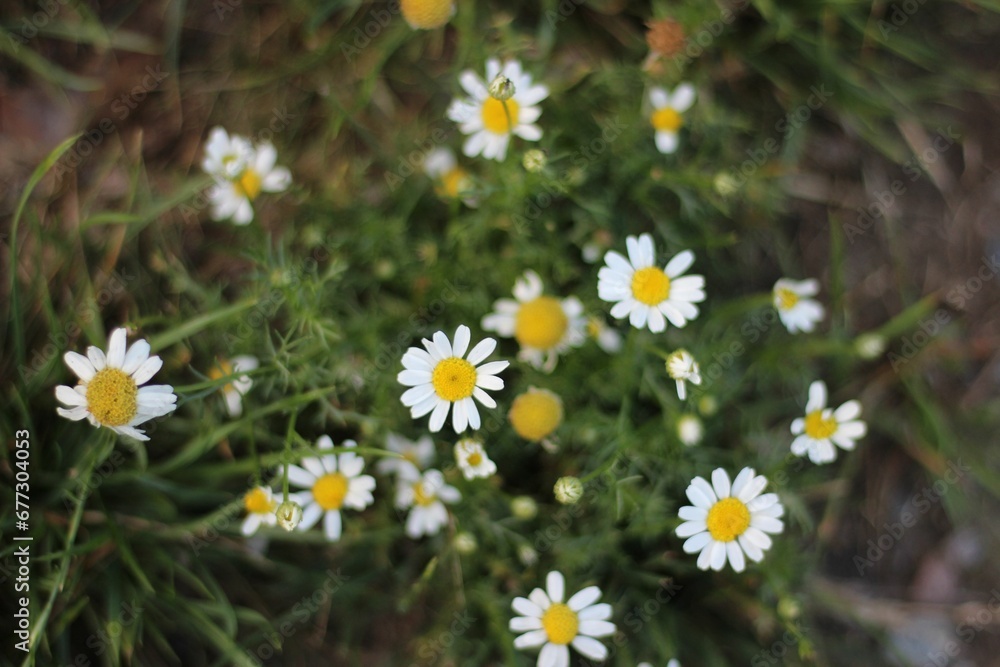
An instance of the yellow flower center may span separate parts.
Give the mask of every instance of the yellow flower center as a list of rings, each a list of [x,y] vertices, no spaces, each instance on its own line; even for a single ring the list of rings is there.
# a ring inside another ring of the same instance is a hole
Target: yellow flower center
[[[482,454],[478,452],[475,452],[467,457],[467,462],[470,466],[475,467],[479,466],[483,462],[483,458]]]
[[[588,318],[586,330],[589,336],[596,339],[599,337],[603,329],[603,324],[599,319],[595,317]]]
[[[416,29],[432,29],[437,28],[447,23],[453,13],[453,0],[402,0],[400,7],[404,18],[410,26]]]
[[[729,542],[745,532],[750,523],[750,513],[746,505],[735,497],[727,497],[715,503],[708,513],[706,521],[707,527],[713,539],[720,542]]]
[[[676,132],[683,124],[683,120],[678,112],[672,108],[668,107],[664,107],[655,111],[652,115],[650,121],[655,130],[660,131]]]
[[[222,379],[220,378],[231,376],[233,372],[233,368],[232,363],[227,360],[222,360],[208,372],[210,379],[215,380]],[[228,383],[222,387],[221,391],[226,392],[231,392],[234,388],[232,383]]]
[[[541,620],[543,627],[551,643],[561,645],[569,644],[578,634],[579,622],[577,614],[564,603],[553,603],[544,613]]]
[[[424,490],[424,485],[422,481],[418,481],[413,484],[414,502],[417,506],[426,507],[436,502],[437,497],[434,493],[427,494]]]
[[[547,296],[542,296],[521,305],[516,316],[515,331],[515,338],[521,346],[545,350],[555,347],[563,338],[568,327],[568,320],[559,301],[555,298]]]
[[[778,301],[778,305],[781,310],[789,310],[797,304],[800,298],[798,294],[787,288],[779,288],[776,290],[776,294]]]
[[[495,134],[509,134],[513,125],[518,122],[519,114],[519,105],[513,98],[502,102],[492,97],[488,97],[483,103],[481,114],[485,129]]]
[[[838,429],[838,422],[831,416],[824,419],[822,410],[817,410],[810,413],[806,416],[804,429],[806,434],[813,439],[820,440],[826,439],[833,435]]]
[[[419,462],[417,454],[414,449],[409,449],[401,453],[401,456],[406,460],[415,465],[419,466]]]
[[[633,275],[631,286],[633,297],[641,303],[651,306],[656,306],[669,298],[671,283],[670,279],[662,270],[655,267],[647,267],[636,271]]]
[[[270,500],[263,489],[258,487],[253,489],[244,496],[244,504],[245,508],[249,513],[268,514],[273,513],[277,505],[277,501],[272,498]]]
[[[240,178],[233,184],[237,192],[252,201],[260,194],[262,184],[262,180],[259,174],[255,170],[248,168],[242,173]]]
[[[530,441],[541,440],[553,432],[560,424],[563,418],[563,409],[562,402],[556,394],[546,390],[533,389],[516,397],[509,411],[508,418],[515,431],[522,437]]]
[[[432,373],[432,384],[438,396],[444,400],[454,402],[468,397],[472,395],[477,379],[477,374],[474,366],[466,360],[455,357],[450,357],[438,362]]]
[[[107,426],[123,426],[135,417],[138,411],[137,398],[138,389],[134,380],[121,369],[106,367],[100,371],[87,383],[86,396],[89,411],[100,424]]]
[[[442,175],[439,187],[436,189],[439,195],[451,198],[457,198],[464,192],[469,189],[468,174],[462,169],[457,167]]]
[[[315,500],[323,510],[336,510],[341,507],[349,489],[349,483],[347,477],[340,473],[331,473],[320,477],[315,483],[312,488],[312,493]]]

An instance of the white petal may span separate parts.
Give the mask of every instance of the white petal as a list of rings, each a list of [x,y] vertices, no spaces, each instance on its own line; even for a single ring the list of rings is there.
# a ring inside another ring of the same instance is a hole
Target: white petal
[[[601,590],[596,586],[590,586],[579,591],[571,597],[569,599],[566,604],[572,610],[577,612],[597,601],[601,596]]]
[[[737,541],[734,540],[727,543],[726,548],[728,559],[734,571],[741,572],[744,570],[745,566],[744,554]]]
[[[544,612],[544,610],[536,604],[528,599],[523,597],[516,597],[512,602],[512,609],[517,613],[527,617],[539,618],[540,619]]]
[[[833,415],[837,422],[841,423],[848,422],[855,419],[861,414],[862,408],[860,402],[856,400],[852,400],[845,403],[835,410]]]
[[[685,553],[694,553],[702,551],[705,547],[713,541],[713,539],[707,531],[693,536],[687,539],[683,545],[682,548]]]
[[[826,405],[827,395],[825,384],[821,381],[814,381],[809,388],[808,394],[809,398],[806,407],[806,413],[810,413],[814,411],[823,409]]]
[[[304,469],[296,465],[288,465],[288,477],[290,483],[302,488],[311,489],[318,479],[313,475]]]
[[[681,275],[693,264],[695,257],[693,252],[689,250],[685,250],[672,258],[667,264],[664,269],[664,273],[672,279]]]
[[[694,102],[696,95],[695,87],[689,83],[680,83],[674,90],[671,96],[670,103],[670,107],[676,111],[682,113],[690,108]]]
[[[336,510],[330,510],[326,512],[324,519],[324,532],[328,540],[332,541],[336,541],[340,539],[342,531],[342,520],[340,511]]]
[[[159,371],[163,364],[162,359],[158,356],[151,356],[140,365],[132,375],[132,378],[136,385],[142,385],[148,381]]]
[[[562,574],[557,571],[552,571],[547,575],[546,582],[546,590],[550,599],[555,603],[559,603],[563,602],[564,596],[565,582]]]
[[[297,527],[298,530],[303,531],[308,530],[314,526],[320,519],[323,514],[323,510],[317,502],[310,503],[304,508],[301,521]]]
[[[615,631],[615,625],[605,620],[588,620],[579,622],[579,633],[594,637],[600,637],[612,635]]]
[[[453,352],[454,356],[461,358],[464,357],[470,342],[471,336],[469,327],[463,325],[457,328],[454,339]]]
[[[57,399],[66,405],[74,407],[83,406],[87,406],[87,398],[69,386],[61,385],[56,387],[55,394]]]
[[[540,617],[530,617],[523,616],[519,617],[514,617],[510,619],[508,627],[513,632],[524,632],[538,630],[542,628]]]
[[[681,538],[686,538],[708,530],[705,520],[696,520],[694,521],[688,521],[679,525],[675,530],[676,535]]]
[[[89,382],[96,374],[97,370],[91,360],[75,352],[67,352],[64,356],[64,360],[67,365],[79,378],[85,382]],[[97,349],[92,347],[91,349]]]
[[[606,646],[597,640],[581,634],[572,640],[571,645],[579,652],[591,660],[604,661],[608,655],[608,650]],[[581,624],[581,629],[581,633],[585,632],[582,628],[586,623],[606,623],[603,621],[588,621]],[[614,625],[609,624],[612,628],[610,634],[614,634]]]
[[[107,365],[113,368],[121,368],[124,361],[126,350],[126,330],[122,328],[115,329],[109,338],[107,357]]]
[[[126,354],[122,368],[123,372],[131,376],[149,356],[150,346],[148,342],[144,340],[139,340],[133,344]]]
[[[540,646],[548,641],[548,634],[542,629],[538,630],[532,631],[515,638],[514,643],[514,647],[518,649],[531,648]]]
[[[451,406],[451,403],[443,400],[440,400],[434,408],[429,423],[429,430],[432,432],[439,432],[442,428],[447,417],[448,412]]]
[[[569,667],[569,651],[567,646],[549,643],[544,645],[539,655],[537,663],[537,667]]]
[[[712,476],[713,489],[719,499],[729,497],[731,486],[729,478],[725,470],[721,468],[718,468],[713,471]]]
[[[492,354],[497,345],[497,341],[493,338],[486,338],[481,341],[470,351],[466,360],[475,366]],[[497,363],[503,363],[505,369],[508,362],[494,362]]]

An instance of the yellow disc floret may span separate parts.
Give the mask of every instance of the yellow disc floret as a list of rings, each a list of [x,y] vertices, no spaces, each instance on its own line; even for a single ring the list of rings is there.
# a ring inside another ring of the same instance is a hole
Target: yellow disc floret
[[[476,451],[471,454],[467,457],[467,462],[470,466],[475,467],[479,466],[483,461],[483,457],[481,453]]]
[[[527,392],[520,395],[515,399],[509,411],[508,418],[515,431],[522,437],[531,441],[541,440],[553,432],[560,424],[563,418],[563,408],[561,400],[557,395],[547,390],[531,388]]]
[[[437,496],[432,493],[425,493],[424,484],[421,480],[413,484],[414,502],[417,506],[426,507],[436,502]]]
[[[231,376],[233,372],[233,367],[230,361],[225,360],[221,361],[209,371],[209,379],[216,380],[226,377]],[[222,387],[222,392],[228,392],[234,389],[232,383],[228,383]]]
[[[470,188],[468,174],[462,169],[457,167],[445,173],[441,178],[439,186],[435,189],[440,196],[451,198],[457,198]]]
[[[671,107],[665,107],[655,111],[651,117],[650,121],[655,130],[660,131],[676,132],[683,125],[683,121],[679,113]]]
[[[277,505],[277,501],[269,497],[265,490],[261,487],[257,487],[248,492],[244,497],[244,506],[248,513],[269,514],[274,512]]]
[[[547,296],[541,296],[520,306],[516,316],[515,331],[515,338],[521,346],[545,350],[555,347],[563,338],[568,327],[568,319],[559,301],[555,298]]]
[[[787,288],[779,288],[775,291],[778,303],[778,307],[782,310],[788,310],[794,307],[798,302],[800,298],[795,292]]]
[[[262,181],[260,176],[255,170],[247,168],[241,175],[234,185],[236,191],[251,201],[255,199],[260,193],[262,185]]]
[[[483,103],[481,114],[485,129],[495,134],[507,134],[511,132],[513,125],[518,122],[519,115],[519,105],[513,98],[502,102],[492,97],[488,97]]]
[[[317,479],[312,488],[312,493],[315,500],[323,510],[335,510],[340,509],[347,494],[349,489],[349,483],[347,477],[340,473],[327,474]]]
[[[645,305],[656,306],[668,299],[670,292],[671,280],[661,269],[654,267],[648,267],[635,271],[631,283],[631,290],[634,298]]]
[[[454,402],[471,396],[475,387],[477,379],[477,374],[474,366],[466,360],[455,357],[450,357],[438,362],[432,373],[432,386],[439,397],[446,401]]]
[[[808,414],[805,419],[804,431],[810,437],[816,440],[821,440],[826,439],[833,435],[838,430],[838,424],[832,415],[826,418],[823,415],[823,410],[817,410]]]
[[[138,411],[137,397],[138,389],[134,380],[121,369],[106,367],[95,374],[87,384],[86,395],[89,411],[100,424],[107,426],[122,426],[128,424],[136,415]]]
[[[715,503],[709,511],[706,521],[708,530],[714,540],[721,542],[728,542],[732,541],[744,533],[750,524],[750,512],[746,505],[735,497],[727,497]]]
[[[579,621],[577,614],[564,603],[554,603],[547,608],[542,617],[541,623],[551,643],[561,645],[569,644],[578,635]]]
[[[454,13],[454,0],[402,0],[400,7],[405,20],[413,29],[434,29],[446,24]]]

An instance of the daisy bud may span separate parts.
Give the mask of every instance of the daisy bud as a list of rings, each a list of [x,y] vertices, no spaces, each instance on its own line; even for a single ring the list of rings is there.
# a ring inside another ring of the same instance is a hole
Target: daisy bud
[[[278,525],[289,532],[295,529],[301,521],[303,513],[302,507],[297,503],[293,501],[283,501],[277,508],[275,512]]]
[[[801,612],[801,606],[797,601],[791,598],[784,597],[779,602],[777,608],[778,613],[782,618],[793,621],[799,617]]]
[[[537,514],[537,504],[530,496],[519,496],[512,499],[510,506],[512,512],[516,518],[524,520],[532,520]]]
[[[701,420],[696,416],[692,414],[685,414],[680,417],[677,422],[677,432],[679,440],[686,446],[693,446],[699,443],[702,439],[704,430]]]
[[[516,91],[513,81],[501,73],[488,85],[488,91],[491,97],[501,102],[511,99],[514,95]]]
[[[554,487],[554,494],[558,502],[568,505],[577,503],[582,496],[583,490],[583,484],[577,477],[567,476],[558,479]]]
[[[469,555],[476,551],[477,547],[477,542],[474,536],[470,533],[464,531],[458,533],[454,539],[454,545],[457,552],[463,555]]]
[[[685,383],[689,381],[696,385],[701,385],[701,379],[699,367],[695,359],[687,350],[679,349],[669,355],[665,363],[666,370],[670,377],[676,381],[677,389],[679,398],[683,400],[686,396],[686,388]]]
[[[524,566],[530,566],[536,563],[538,559],[538,553],[534,548],[527,544],[522,544],[517,548],[518,557]]]
[[[523,161],[523,165],[526,170],[532,173],[539,173],[547,166],[547,156],[541,149],[531,149],[524,154]]]
[[[714,188],[719,195],[723,197],[728,197],[736,193],[739,189],[739,184],[731,174],[724,172],[720,172],[715,177],[713,183]]]
[[[705,395],[698,401],[698,411],[704,416],[709,417],[715,414],[718,410],[718,400],[712,395]]]
[[[869,360],[874,359],[882,354],[886,347],[886,342],[884,337],[878,334],[872,333],[866,333],[857,337],[854,345],[856,353],[863,359]]]

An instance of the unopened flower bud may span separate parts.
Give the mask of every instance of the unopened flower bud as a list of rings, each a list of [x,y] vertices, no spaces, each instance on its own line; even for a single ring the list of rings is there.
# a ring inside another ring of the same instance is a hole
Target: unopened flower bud
[[[502,74],[500,74],[488,85],[488,91],[491,97],[500,101],[505,101],[511,99],[516,92],[514,84],[510,79]]]
[[[530,496],[517,496],[511,500],[511,511],[516,518],[524,520],[532,520],[537,514],[537,504]]]
[[[558,502],[565,504],[575,504],[582,497],[583,489],[583,483],[576,477],[567,476],[558,479],[554,487],[554,494]]]
[[[524,154],[523,161],[523,165],[526,170],[532,173],[539,173],[547,166],[547,157],[543,150],[537,149],[531,149]]]
[[[295,529],[301,521],[303,513],[302,507],[297,503],[291,500],[282,502],[276,509],[275,513],[278,525],[287,531],[291,531]]]
[[[454,539],[454,545],[457,552],[463,555],[468,555],[476,551],[477,547],[477,542],[475,537],[469,532],[462,531],[457,534]]]
[[[886,348],[886,342],[884,337],[875,333],[866,333],[857,337],[854,344],[856,353],[862,358],[868,360],[874,359],[882,354]]]
[[[520,544],[517,549],[518,557],[524,566],[530,566],[536,563],[538,559],[538,553],[534,548],[527,544]]]
[[[692,414],[683,414],[677,421],[677,432],[679,440],[686,446],[693,446],[699,443],[702,439],[704,430],[701,420],[696,416]]]

